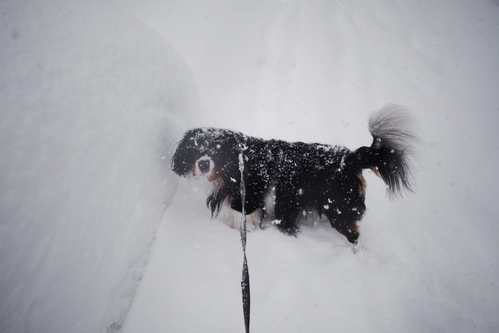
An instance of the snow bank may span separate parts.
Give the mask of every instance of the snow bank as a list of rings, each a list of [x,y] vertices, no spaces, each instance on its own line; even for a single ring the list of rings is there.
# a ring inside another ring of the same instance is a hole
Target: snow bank
[[[0,2],[0,110],[0,332],[113,332],[120,327],[143,272],[148,252],[163,210],[171,198],[176,182],[169,170],[171,149],[180,132],[177,123],[187,116],[197,97],[191,75],[180,56],[158,35],[128,14],[108,2],[52,0],[27,2],[11,0]]]

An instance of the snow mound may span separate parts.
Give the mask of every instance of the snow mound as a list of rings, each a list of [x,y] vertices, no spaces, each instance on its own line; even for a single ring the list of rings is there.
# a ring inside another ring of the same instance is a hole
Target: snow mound
[[[99,1],[84,2],[52,0],[25,3],[9,0],[0,2],[2,17],[0,24],[0,96],[2,115],[0,124],[0,332],[101,332],[119,329],[141,278],[156,228],[176,186],[176,180],[169,169],[171,150],[180,130],[178,125],[196,103],[197,95],[191,76],[183,60],[171,46],[143,24],[110,3]]]

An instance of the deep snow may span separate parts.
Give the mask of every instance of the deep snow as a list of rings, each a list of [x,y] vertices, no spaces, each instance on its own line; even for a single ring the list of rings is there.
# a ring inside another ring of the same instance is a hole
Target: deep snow
[[[275,230],[255,231],[247,237],[252,296],[252,332],[398,332],[493,332],[499,330],[498,251],[497,238],[499,234],[495,166],[499,161],[497,128],[499,124],[499,8],[496,1],[444,1],[432,2],[398,1],[258,1],[249,3],[230,1],[123,1],[119,3],[158,31],[176,47],[192,69],[204,108],[186,126],[215,126],[226,127],[261,137],[345,145],[351,149],[370,144],[367,122],[368,113],[391,101],[406,105],[419,120],[424,141],[416,173],[416,193],[392,202],[386,198],[384,186],[378,178],[366,171],[368,184],[367,213],[361,224],[361,251],[354,255],[342,237],[326,226],[305,227],[297,239],[286,237]],[[149,331],[224,332],[244,331],[239,285],[242,259],[238,233],[215,221],[211,222],[202,196],[194,200],[189,195],[197,186],[180,181],[184,188],[164,215],[150,261],[123,331],[128,332]]]
[[[131,0],[114,1],[154,29],[147,28],[109,3],[47,0],[35,2],[4,1],[0,3],[0,99],[2,116],[0,123],[0,330],[4,332],[222,332],[244,331],[240,286],[242,255],[238,232],[211,218],[204,205],[205,195],[194,180],[177,179],[169,170],[169,150],[185,129],[196,126],[223,126],[260,137],[344,145],[353,149],[370,143],[367,123],[368,113],[391,101],[407,106],[419,120],[424,141],[416,174],[416,192],[394,202],[387,200],[383,183],[368,171],[367,213],[361,224],[361,250],[354,255],[343,237],[327,226],[310,223],[296,239],[271,229],[249,233],[247,244],[252,296],[252,332],[449,332],[498,332],[499,292],[497,282],[499,274],[497,185],[499,106],[499,7],[496,1],[333,1]],[[182,57],[191,70],[202,104],[198,106],[196,90]]]

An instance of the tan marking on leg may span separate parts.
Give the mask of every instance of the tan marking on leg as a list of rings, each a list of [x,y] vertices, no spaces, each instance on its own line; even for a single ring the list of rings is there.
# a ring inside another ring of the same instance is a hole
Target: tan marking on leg
[[[367,184],[365,179],[362,174],[362,171],[360,171],[357,175],[358,178],[360,179],[361,183],[359,186],[359,193],[361,194],[363,199],[365,199],[366,191]]]

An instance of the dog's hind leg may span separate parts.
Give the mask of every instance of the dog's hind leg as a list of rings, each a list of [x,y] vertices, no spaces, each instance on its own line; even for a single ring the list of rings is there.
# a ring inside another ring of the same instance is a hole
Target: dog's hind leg
[[[335,206],[333,202],[327,209],[326,209],[321,212],[325,214],[330,222],[331,226],[346,237],[351,244],[356,244],[357,240],[359,237],[359,231],[357,223],[362,217],[363,212],[362,207],[356,208],[356,207],[340,205],[342,206]]]
[[[341,189],[340,192],[332,191],[325,196],[328,197],[328,202],[320,207],[320,212],[326,215],[330,222],[332,227],[342,234],[345,235],[350,243],[356,244],[359,237],[359,231],[357,222],[361,220],[366,208],[364,203],[365,193],[365,181],[361,173],[349,178],[345,178],[341,184],[336,190]],[[337,193],[344,193],[343,197],[338,196]],[[337,196],[333,196],[335,192]]]
[[[350,243],[355,244],[356,244],[360,234],[358,229],[357,220],[353,220],[348,222],[346,221],[341,221],[343,220],[338,218],[335,220],[330,220],[332,227],[345,236]]]

